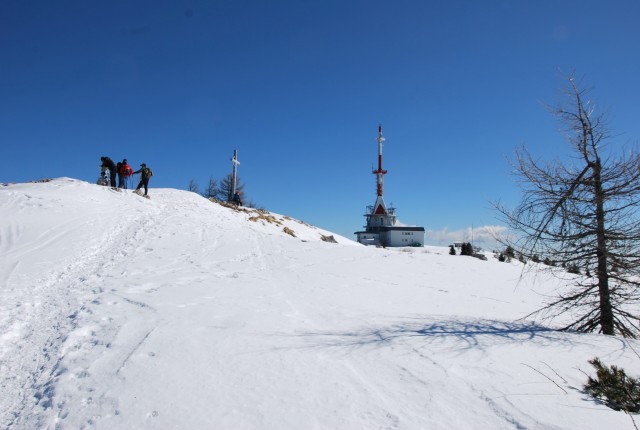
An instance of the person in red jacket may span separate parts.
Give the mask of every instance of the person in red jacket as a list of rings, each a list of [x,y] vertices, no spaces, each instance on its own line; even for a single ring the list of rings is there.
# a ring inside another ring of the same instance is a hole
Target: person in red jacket
[[[133,172],[133,170],[129,164],[128,165],[127,159],[124,159],[121,164],[122,164],[119,174],[120,176],[120,182],[119,187],[125,189],[127,189],[127,180],[132,176]]]

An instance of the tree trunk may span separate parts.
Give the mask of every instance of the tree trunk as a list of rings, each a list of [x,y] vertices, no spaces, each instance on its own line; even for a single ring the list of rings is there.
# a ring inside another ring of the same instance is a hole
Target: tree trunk
[[[600,159],[593,164],[593,173],[594,189],[596,208],[596,225],[597,247],[596,251],[597,259],[597,269],[598,285],[600,304],[600,323],[603,335],[614,335],[614,319],[610,296],[609,281],[609,277],[607,265],[607,246],[605,230],[604,194],[602,184]]]

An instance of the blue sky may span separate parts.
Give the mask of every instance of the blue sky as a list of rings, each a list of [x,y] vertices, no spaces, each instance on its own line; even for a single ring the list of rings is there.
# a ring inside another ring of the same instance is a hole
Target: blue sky
[[[203,188],[210,177],[219,178],[230,172],[233,149],[239,149],[239,174],[246,187],[247,197],[271,211],[291,216],[350,237],[363,226],[365,207],[375,201],[375,177],[370,170],[376,162],[378,122],[384,126],[385,201],[394,205],[403,224],[422,225],[430,232],[426,242],[449,241],[461,230],[499,224],[489,202],[498,198],[514,206],[519,198],[507,161],[516,146],[524,144],[538,157],[564,157],[569,151],[555,121],[542,105],[558,101],[563,72],[576,71],[592,89],[599,106],[609,110],[615,145],[635,144],[640,136],[640,24],[640,1],[238,1],[50,1],[4,0],[0,2],[0,182],[14,182],[65,176],[96,182],[101,155],[149,165],[155,171],[150,186],[186,188],[192,178]]]

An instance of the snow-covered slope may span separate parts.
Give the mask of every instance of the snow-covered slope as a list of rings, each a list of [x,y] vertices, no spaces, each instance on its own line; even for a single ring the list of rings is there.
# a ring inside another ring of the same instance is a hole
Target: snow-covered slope
[[[169,189],[151,189],[152,200],[63,177],[52,182],[0,186],[0,427],[5,428],[75,428],[304,429],[573,429],[633,429],[631,418],[587,399],[579,390],[591,370],[586,361],[595,356],[639,374],[638,344],[604,336],[561,333],[530,322],[513,322],[541,305],[542,294],[560,287],[555,279],[520,279],[522,266],[448,255],[446,249],[370,249],[331,233],[276,214],[235,211],[188,192]],[[332,234],[339,243],[328,243],[321,239]]]

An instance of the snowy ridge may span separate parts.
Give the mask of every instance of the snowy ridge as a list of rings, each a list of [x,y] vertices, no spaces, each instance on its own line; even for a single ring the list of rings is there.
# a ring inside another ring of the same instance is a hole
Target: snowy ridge
[[[332,233],[277,214],[230,209],[188,192],[170,189],[150,189],[151,200],[65,177],[44,183],[1,186],[0,190],[0,428],[81,428],[360,429],[383,428],[412,429],[569,429],[634,428],[629,417],[585,398],[579,390],[590,370],[586,361],[594,356],[640,374],[639,343],[601,336],[560,333],[550,327],[516,320],[539,307],[544,295],[561,286],[557,279],[520,278],[522,266],[449,255],[447,248],[391,249],[367,248]],[[333,235],[338,243],[325,243],[321,237]]]

